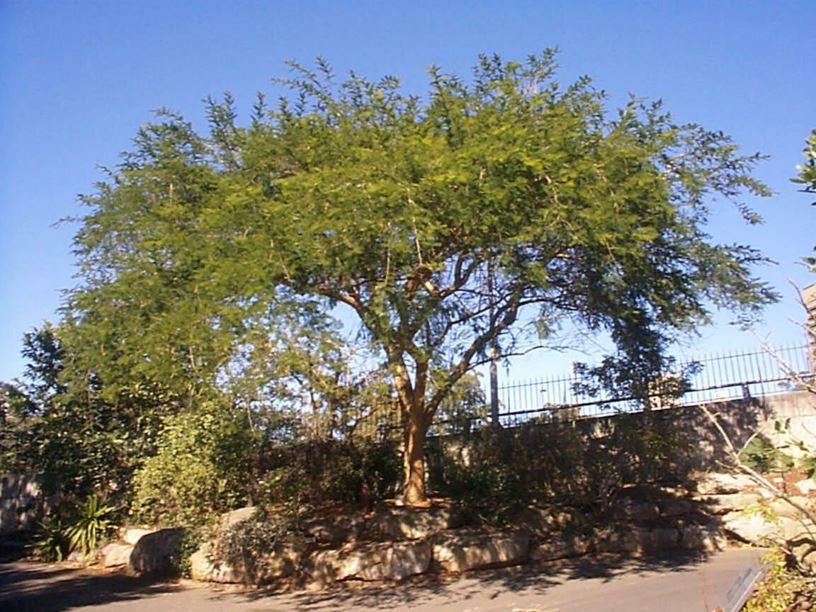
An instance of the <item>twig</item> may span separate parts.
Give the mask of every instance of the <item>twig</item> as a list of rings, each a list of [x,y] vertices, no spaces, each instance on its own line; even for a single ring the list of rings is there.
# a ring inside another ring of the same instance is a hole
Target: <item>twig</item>
[[[756,483],[772,494],[775,498],[780,499],[787,503],[801,514],[797,519],[812,540],[816,541],[814,534],[811,529],[812,525],[816,524],[816,519],[811,512],[773,484],[760,474],[743,462],[731,438],[722,426],[718,418],[705,404],[698,406],[715,427],[726,445],[729,457],[738,470],[750,477]]]

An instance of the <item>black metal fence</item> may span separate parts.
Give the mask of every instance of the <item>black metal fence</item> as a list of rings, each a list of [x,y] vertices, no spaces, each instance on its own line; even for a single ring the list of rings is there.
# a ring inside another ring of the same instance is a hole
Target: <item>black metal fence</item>
[[[680,387],[680,376],[667,372],[650,393],[649,403],[654,409],[763,396],[789,391],[796,387],[795,379],[812,380],[808,362],[808,348],[805,344],[780,347],[768,347],[748,352],[724,352],[677,364],[676,372],[684,372],[685,383],[679,396],[664,392],[672,387]],[[617,397],[601,394],[593,396],[584,395],[579,390],[579,377],[575,375],[535,378],[499,386],[500,420],[504,426],[532,420],[590,418],[643,409],[643,402],[631,397]]]
[[[593,418],[643,410],[646,402],[653,410],[746,398],[756,398],[792,390],[797,386],[796,380],[814,382],[814,376],[808,361],[808,348],[805,344],[776,347],[767,347],[745,352],[723,352],[676,364],[675,371],[666,374],[649,386],[648,398],[618,397],[603,392],[592,396],[581,392],[577,372],[567,375],[532,378],[499,385],[499,420],[502,425],[511,426],[532,421],[542,422]],[[303,415],[297,420],[305,436],[343,437],[356,436],[380,438],[399,437],[401,429],[400,414],[395,401],[393,406],[384,406],[376,412],[356,418],[347,417],[341,425],[332,415]],[[438,415],[429,433],[433,435],[468,431],[490,423],[487,405],[463,411],[455,418]]]

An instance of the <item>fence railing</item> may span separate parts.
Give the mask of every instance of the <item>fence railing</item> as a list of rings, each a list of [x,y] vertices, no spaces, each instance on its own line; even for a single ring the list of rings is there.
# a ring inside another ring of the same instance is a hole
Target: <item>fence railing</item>
[[[794,376],[808,380],[812,378],[808,362],[808,348],[805,344],[781,347],[765,348],[747,352],[724,352],[677,364],[676,372],[684,372],[688,385],[679,397],[665,397],[657,386],[650,398],[653,407],[660,408],[757,397],[788,391],[795,388]],[[504,426],[536,419],[567,419],[599,417],[617,413],[642,410],[643,402],[631,397],[616,397],[602,393],[592,396],[580,393],[578,374],[536,378],[499,386],[500,420]],[[676,375],[667,373],[662,380],[670,383]]]
[[[762,397],[795,389],[794,379],[814,381],[808,361],[808,347],[804,345],[791,345],[744,352],[723,352],[676,364],[675,371],[667,373],[650,388],[648,402],[653,410],[713,402]],[[511,426],[535,420],[542,422],[594,418],[643,410],[644,398],[616,397],[608,393],[590,395],[581,392],[577,373],[568,375],[534,378],[499,385],[499,420],[502,425]],[[357,436],[381,438],[400,436],[401,418],[396,403],[390,408],[384,407],[375,413],[337,423],[332,415],[302,415],[295,419],[303,437],[338,437]],[[482,406],[478,414],[463,412],[453,420],[438,416],[430,430],[431,435],[468,431],[489,423],[487,406]],[[685,384],[680,394],[665,393],[679,386],[682,371]]]

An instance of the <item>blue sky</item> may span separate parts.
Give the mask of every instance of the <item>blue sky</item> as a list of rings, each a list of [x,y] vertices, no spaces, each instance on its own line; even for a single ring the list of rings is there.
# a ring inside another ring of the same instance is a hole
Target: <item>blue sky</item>
[[[62,290],[73,285],[72,224],[52,227],[57,220],[80,214],[76,194],[90,192],[101,175],[97,165],[114,165],[139,126],[150,119],[152,110],[165,105],[201,125],[203,97],[231,90],[246,117],[256,91],[277,92],[271,78],[284,75],[287,57],[307,63],[321,54],[340,72],[352,69],[372,78],[388,74],[400,77],[407,91],[423,94],[430,64],[467,76],[479,52],[496,53],[515,60],[548,47],[559,46],[562,82],[587,74],[619,104],[631,92],[647,98],[662,98],[678,120],[694,122],[728,133],[749,152],[758,151],[772,156],[757,173],[778,195],[754,204],[767,223],[753,228],[742,225],[730,208],[716,215],[710,232],[717,241],[752,243],[778,264],[759,270],[786,298],[768,311],[757,333],[778,343],[799,342],[801,335],[789,318],[802,319],[788,280],[802,286],[816,281],[798,262],[816,243],[816,211],[790,181],[808,133],[816,126],[816,81],[813,77],[815,3],[811,0],[765,2],[511,1],[495,2],[231,1],[74,1],[0,0],[0,241],[0,380],[8,380],[22,373],[21,334],[55,316]],[[713,326],[682,350],[686,354],[754,346],[757,339],[730,326],[724,312]],[[524,370],[545,369],[554,362],[541,354],[525,361]]]

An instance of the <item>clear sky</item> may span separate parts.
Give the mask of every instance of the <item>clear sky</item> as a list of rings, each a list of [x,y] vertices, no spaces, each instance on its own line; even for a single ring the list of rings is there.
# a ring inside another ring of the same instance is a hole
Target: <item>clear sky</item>
[[[519,59],[548,47],[559,46],[562,82],[587,74],[619,104],[631,92],[647,98],[662,98],[678,120],[728,132],[747,151],[771,155],[757,173],[778,195],[754,204],[767,223],[750,229],[729,209],[717,215],[711,231],[717,241],[740,241],[758,247],[778,264],[759,270],[786,298],[768,311],[758,333],[776,342],[798,342],[802,337],[788,318],[802,318],[787,280],[803,286],[816,281],[798,262],[816,243],[816,211],[789,180],[795,174],[806,136],[816,125],[816,80],[814,76],[816,1],[783,1],[544,1],[250,1],[0,0],[0,380],[9,380],[22,373],[21,334],[55,315],[63,290],[74,282],[71,240],[76,225],[52,226],[58,219],[82,214],[75,195],[90,192],[101,175],[97,166],[114,165],[139,126],[150,119],[152,109],[168,106],[201,125],[203,97],[231,90],[246,118],[257,90],[276,94],[271,78],[285,75],[284,61],[290,57],[305,63],[322,54],[341,72],[352,69],[372,78],[388,74],[400,77],[407,91],[423,94],[430,64],[467,76],[479,53],[499,53],[507,59]],[[725,313],[684,351],[688,354],[754,346],[757,339],[730,327]],[[523,368],[547,370],[548,357],[539,355]]]

